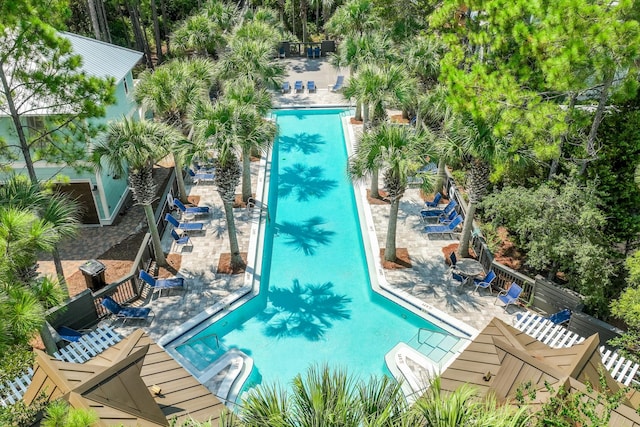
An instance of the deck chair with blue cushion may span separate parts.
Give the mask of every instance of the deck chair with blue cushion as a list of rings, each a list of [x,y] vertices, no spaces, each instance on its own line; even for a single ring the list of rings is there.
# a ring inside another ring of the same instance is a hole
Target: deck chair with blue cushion
[[[81,332],[65,326],[59,326],[56,330],[61,339],[67,342],[78,342],[83,335],[83,333]]]
[[[309,58],[313,58],[313,49],[310,47],[308,47],[307,50],[307,57]]]
[[[480,279],[474,279],[473,282],[475,286],[474,292],[478,292],[479,294],[479,288],[488,289],[489,289],[491,296],[492,294],[492,290],[491,286],[492,282],[496,279],[496,275],[494,271],[492,269],[484,278]]]
[[[428,208],[435,208],[439,205],[438,204],[442,197],[442,194],[439,192],[437,192],[432,201],[425,201],[425,206]]]
[[[291,89],[290,84],[288,81],[284,81],[286,82],[283,82],[282,87],[281,89],[283,94],[285,93],[289,93]]]
[[[153,289],[153,293],[157,293],[160,298],[162,290],[166,290],[174,288],[181,288],[186,289],[185,282],[184,278],[179,277],[175,277],[166,279],[157,279],[152,276],[147,272],[142,269],[139,273],[139,277]]]
[[[517,303],[519,297],[522,292],[522,288],[517,284],[513,282],[507,291],[501,291],[494,302],[495,305],[499,299],[501,301],[505,304],[504,309],[506,310],[509,305]]]
[[[451,270],[451,274],[452,278],[461,284],[463,284],[466,282],[467,278],[464,276],[453,270]]]
[[[441,215],[438,219],[438,223],[443,225],[447,225],[451,223],[455,218],[458,215],[454,208],[454,210],[453,211],[452,209],[448,216],[445,216]]]
[[[174,226],[175,230],[176,229],[187,231],[198,231],[204,229],[204,223],[198,222],[180,222],[168,212],[165,216],[165,220]]]
[[[210,208],[206,206],[194,206],[186,207],[179,199],[175,198],[173,202],[174,204],[181,212],[189,214],[200,215],[210,214]]]
[[[424,227],[424,232],[430,234],[447,234],[454,233],[455,228],[463,222],[462,216],[458,215],[447,225],[429,225]]]
[[[285,51],[284,47],[280,47],[279,50],[279,58],[285,58],[285,56],[286,58]]]
[[[300,92],[304,90],[303,82],[301,81],[296,81],[294,85],[294,90],[297,92],[295,93]]]
[[[443,209],[423,209],[420,213],[423,220],[430,218],[438,217],[442,215],[444,217],[448,217],[452,210],[454,210],[457,205],[456,201],[452,199]]]
[[[314,49],[314,57],[319,58],[321,55],[321,48],[317,46]]]
[[[557,325],[562,325],[569,322],[569,321],[571,317],[571,310],[569,309],[564,309],[560,311],[552,314],[546,318],[549,320],[553,323]]]
[[[193,181],[197,184],[198,184],[202,181],[206,181],[210,182],[214,181],[215,175],[214,173],[206,172],[194,172],[192,169],[188,169],[189,176],[190,176]]]
[[[314,92],[316,92],[316,88],[315,83],[314,81],[308,81],[307,88],[309,93]]]
[[[342,75],[338,75],[336,81],[331,90],[333,92],[335,92],[341,90],[344,84],[344,76]]]
[[[188,235],[179,236],[175,230],[176,229],[172,229],[170,234],[171,234],[172,239],[175,241],[176,245],[180,246],[182,251],[183,246],[189,246],[193,247],[193,244]]]
[[[106,296],[102,299],[101,303],[108,311],[118,318],[123,320],[123,326],[126,321],[131,319],[146,320],[151,316],[151,323],[155,315],[154,315],[150,307],[124,307],[108,296]]]

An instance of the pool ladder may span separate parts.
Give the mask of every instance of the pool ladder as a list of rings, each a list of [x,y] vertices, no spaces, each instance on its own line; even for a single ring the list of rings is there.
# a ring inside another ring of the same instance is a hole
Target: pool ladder
[[[251,212],[252,212],[254,208],[259,208],[260,212],[264,211],[266,214],[267,221],[271,221],[270,220],[269,210],[267,204],[264,203],[258,200],[253,198],[249,198],[246,206],[248,217]]]

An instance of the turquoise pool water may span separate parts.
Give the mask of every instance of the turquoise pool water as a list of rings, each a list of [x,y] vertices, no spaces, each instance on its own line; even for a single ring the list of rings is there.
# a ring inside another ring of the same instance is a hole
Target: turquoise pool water
[[[245,385],[245,390],[258,384],[278,382],[286,386],[296,374],[305,372],[312,363],[323,363],[344,368],[361,378],[388,373],[383,356],[400,341],[408,342],[415,341],[419,328],[442,331],[426,320],[375,293],[371,289],[353,188],[346,174],[347,155],[341,122],[341,110],[285,110],[274,112],[279,127],[279,136],[274,147],[268,205],[270,214],[266,229],[260,294],[174,349],[199,370],[204,371],[220,354],[217,341],[226,348],[238,348],[254,359],[254,371]],[[437,343],[425,343],[430,357],[437,362],[458,340],[444,333],[437,333]]]

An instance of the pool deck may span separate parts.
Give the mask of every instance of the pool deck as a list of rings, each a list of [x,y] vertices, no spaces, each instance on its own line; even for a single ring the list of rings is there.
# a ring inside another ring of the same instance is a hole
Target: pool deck
[[[188,290],[172,290],[143,304],[152,308],[156,316],[150,325],[142,321],[128,321],[123,327],[120,321],[114,321],[113,325],[121,333],[125,335],[140,327],[144,328],[154,340],[162,342],[165,335],[173,333],[188,320],[192,322],[202,317],[205,310],[222,301],[226,304],[229,298],[245,286],[245,275],[230,276],[217,273],[217,265],[221,253],[228,252],[229,244],[221,200],[213,185],[204,183],[197,185],[187,185],[188,194],[200,196],[200,205],[211,206],[212,214],[201,219],[206,223],[206,233],[192,234],[193,248],[184,248],[182,252],[182,264],[179,274],[188,281]],[[408,249],[412,263],[412,268],[384,271],[384,276],[390,287],[405,293],[426,304],[477,330],[482,329],[495,316],[511,323],[514,313],[521,310],[513,306],[509,308],[510,314],[505,312],[500,303],[494,305],[495,297],[488,296],[487,290],[481,290],[481,295],[472,293],[473,287],[462,288],[450,278],[442,253],[442,248],[455,240],[431,240],[423,232],[419,213],[423,204],[417,189],[409,189],[401,201],[397,229],[397,247]],[[315,93],[274,93],[276,106],[282,108],[294,107],[349,106],[349,102],[339,93],[331,92],[327,87],[335,82],[337,74],[349,76],[348,70],[335,71],[325,58],[317,59],[287,59],[288,79],[292,85],[297,80],[314,80],[318,88]],[[370,209],[373,226],[372,235],[380,247],[384,247],[388,220],[389,205],[371,205],[363,199],[364,209]],[[256,218],[243,209],[237,209],[234,214],[238,233],[238,240],[242,253],[249,250],[252,227],[256,225]],[[257,185],[261,162],[253,162],[252,166],[253,192]],[[176,250],[166,232],[162,242],[166,251]],[[353,134],[360,132],[361,125],[349,125]]]

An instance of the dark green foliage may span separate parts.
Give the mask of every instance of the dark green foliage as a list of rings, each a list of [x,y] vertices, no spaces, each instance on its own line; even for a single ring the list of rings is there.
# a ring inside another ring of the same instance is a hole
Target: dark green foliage
[[[613,270],[610,260],[610,251],[605,232],[606,220],[599,203],[600,198],[592,182],[582,186],[574,179],[569,178],[545,184],[536,189],[508,187],[499,192],[487,196],[482,204],[485,210],[485,218],[492,221],[494,225],[504,225],[513,237],[516,245],[526,253],[526,266],[550,278],[554,278],[557,272],[562,272],[568,282],[568,286],[586,296],[588,305],[596,311],[606,311],[604,289],[608,288]]]

